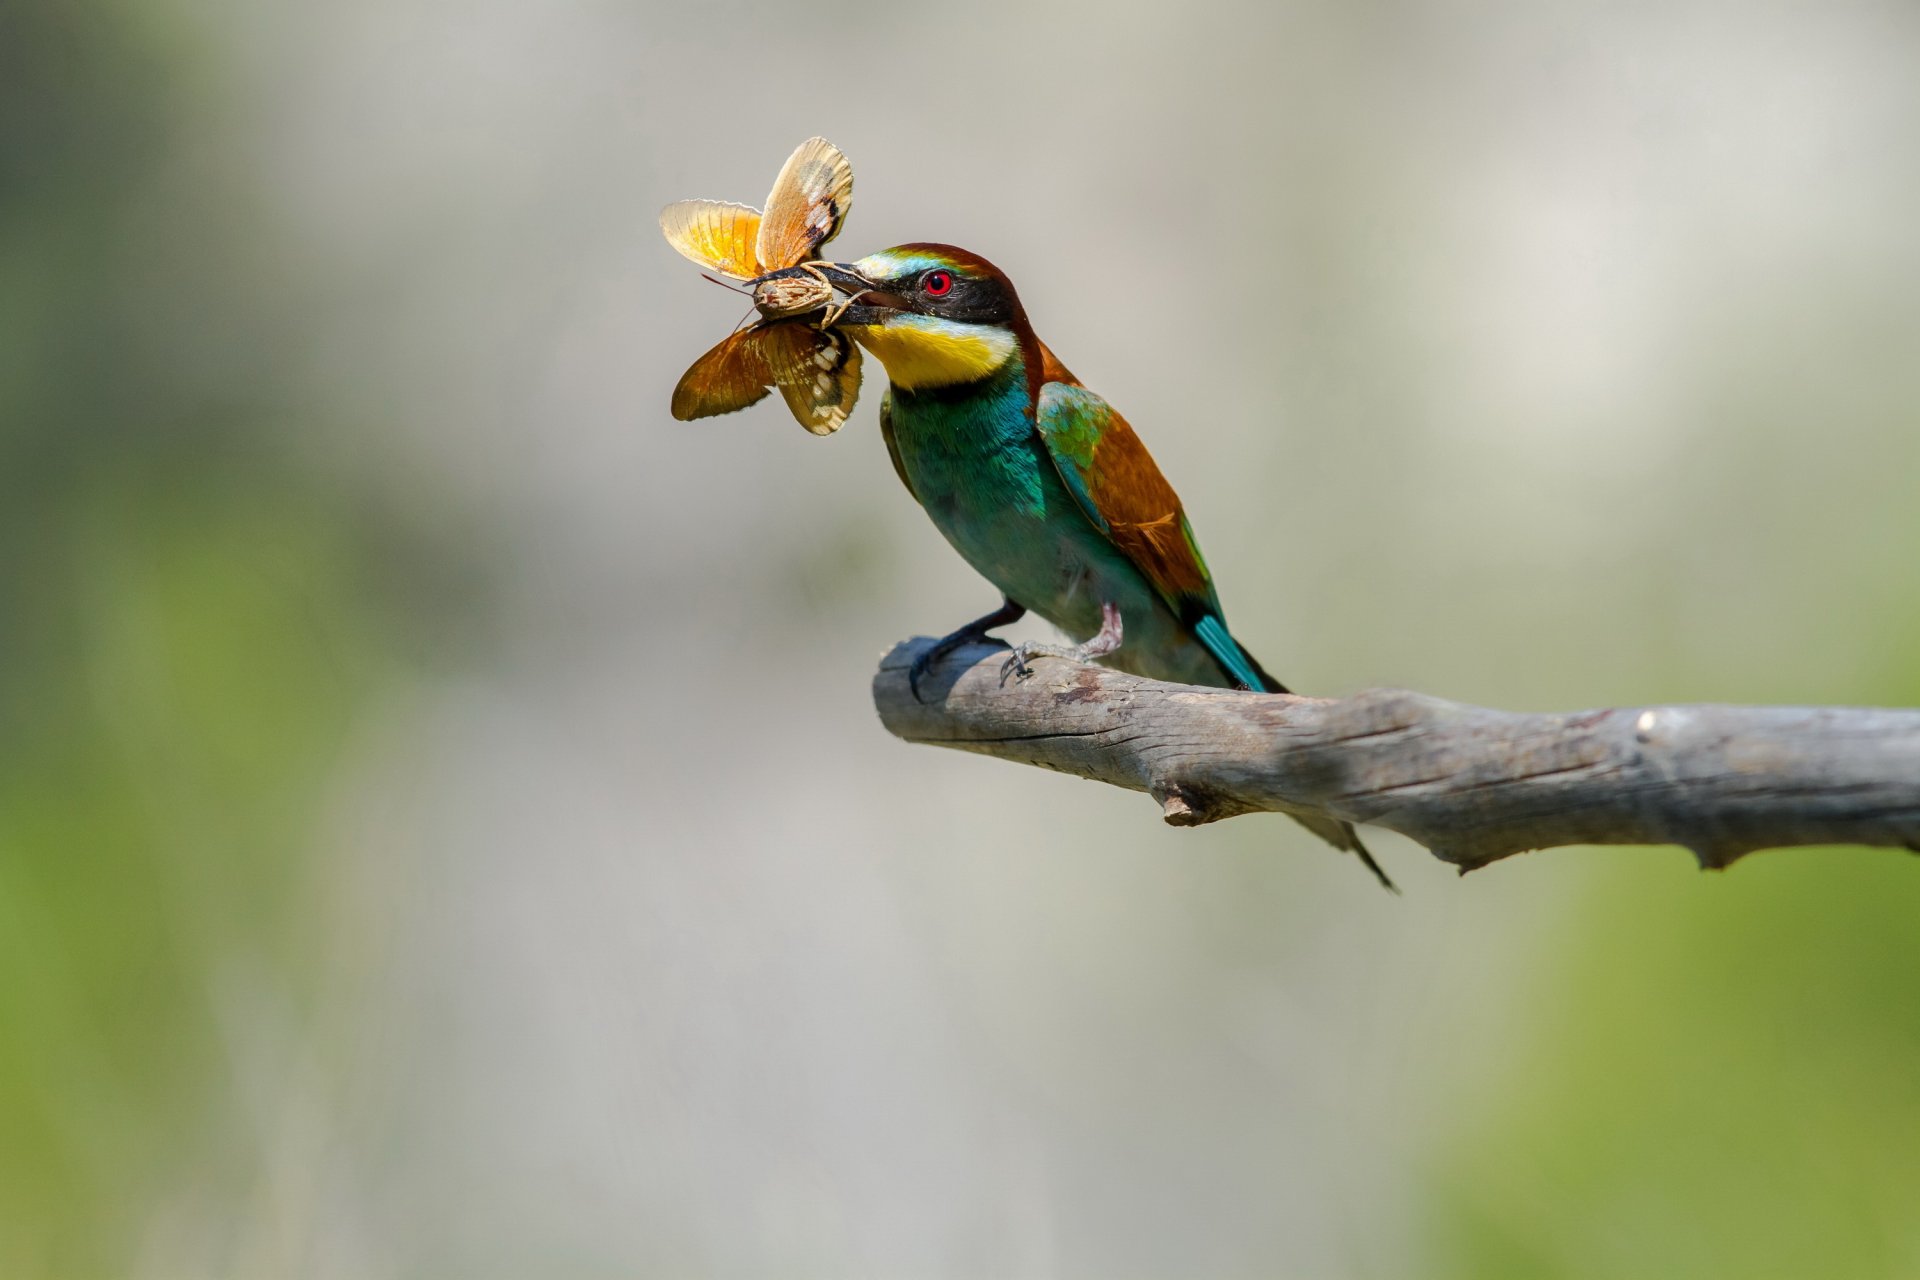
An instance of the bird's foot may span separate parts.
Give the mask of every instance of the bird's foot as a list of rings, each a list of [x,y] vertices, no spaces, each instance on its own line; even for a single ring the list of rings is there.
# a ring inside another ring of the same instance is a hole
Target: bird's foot
[[[1026,612],[1025,607],[1005,599],[1001,608],[971,622],[939,639],[917,656],[907,669],[910,690],[916,702],[923,702],[919,688],[920,682],[939,661],[958,648],[968,644],[995,641],[988,633],[991,629],[1018,621]]]
[[[1057,657],[1079,662],[1090,662],[1113,653],[1120,648],[1123,636],[1122,619],[1117,605],[1105,601],[1102,606],[1102,623],[1100,632],[1080,645],[1065,645],[1025,642],[1012,646],[1012,652],[1002,667],[1000,679],[1003,685],[1009,677],[1024,681],[1033,673],[1028,659],[1039,657]]]
[[[920,682],[936,664],[956,649],[968,644],[994,641],[985,628],[970,624],[941,638],[918,655],[909,666],[908,677],[910,690],[916,702],[924,702],[920,692]]]

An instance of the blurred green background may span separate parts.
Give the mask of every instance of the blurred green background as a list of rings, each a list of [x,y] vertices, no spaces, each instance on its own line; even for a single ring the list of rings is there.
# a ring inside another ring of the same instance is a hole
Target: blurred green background
[[[667,419],[671,383],[739,312],[660,242],[654,212],[685,195],[755,201],[801,137],[831,136],[860,175],[845,256],[916,238],[958,241],[1008,268],[1049,344],[1135,421],[1188,501],[1240,632],[1282,679],[1316,693],[1388,684],[1517,709],[1683,700],[1899,704],[1920,702],[1920,12],[1909,3],[1315,3],[997,7],[369,0],[314,6],[16,0],[0,10],[0,1277],[357,1276],[1920,1276],[1920,865],[1886,851],[1780,851],[1704,876],[1677,850],[1560,850],[1460,880],[1384,833],[1399,900],[1277,818],[1171,832],[1142,798],[888,739],[866,697],[875,655],[992,603],[893,480],[866,403],[836,438],[807,438],[773,405],[701,425]]]

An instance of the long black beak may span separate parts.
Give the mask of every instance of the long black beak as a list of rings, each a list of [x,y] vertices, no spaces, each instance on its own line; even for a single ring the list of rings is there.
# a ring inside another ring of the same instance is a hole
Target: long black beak
[[[819,269],[835,288],[845,293],[851,302],[837,323],[852,325],[866,325],[883,323],[888,312],[909,309],[907,299],[880,286],[862,276],[846,263],[821,264]]]
[[[874,289],[874,284],[856,272],[848,264],[832,263],[821,263],[818,267],[821,273],[837,288],[850,295]]]

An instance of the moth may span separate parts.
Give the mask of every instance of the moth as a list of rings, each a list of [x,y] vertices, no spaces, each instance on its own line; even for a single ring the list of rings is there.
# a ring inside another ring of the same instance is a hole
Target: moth
[[[676,250],[699,265],[747,284],[759,315],[694,361],[674,389],[670,409],[676,420],[692,420],[745,409],[778,388],[796,420],[812,434],[828,435],[844,424],[858,397],[861,355],[851,340],[829,326],[834,287],[813,265],[819,249],[838,233],[850,206],[854,175],[845,155],[822,137],[803,142],[780,169],[763,212],[740,204],[710,200],[684,200],[667,206],[660,218],[663,233]]]

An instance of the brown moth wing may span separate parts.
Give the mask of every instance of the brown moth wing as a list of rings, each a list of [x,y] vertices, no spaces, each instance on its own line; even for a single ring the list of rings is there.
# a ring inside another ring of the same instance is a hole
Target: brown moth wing
[[[755,254],[763,219],[758,211],[743,205],[711,200],[682,200],[669,205],[660,214],[661,231],[676,250],[701,266],[745,281],[764,274]]]
[[[696,360],[681,377],[672,394],[671,413],[676,420],[689,421],[734,412],[752,405],[769,395],[774,379],[773,372],[760,346],[766,330],[756,327],[736,331]]]
[[[758,228],[757,256],[766,271],[784,269],[812,259],[819,247],[835,237],[850,207],[853,181],[852,167],[842,152],[823,138],[814,137],[801,144],[790,156],[776,180]]]
[[[861,357],[858,347],[842,332],[798,322],[769,329],[769,346],[774,346],[774,335],[779,333],[778,350],[768,353],[777,386],[796,420],[814,435],[829,435],[845,424],[857,400],[861,379]]]
[[[845,423],[858,397],[862,363],[858,348],[845,334],[797,320],[756,324],[735,332],[701,357],[686,371],[673,393],[670,411],[676,419],[688,421],[737,411],[758,402],[777,386],[797,422],[816,435],[832,434]]]

